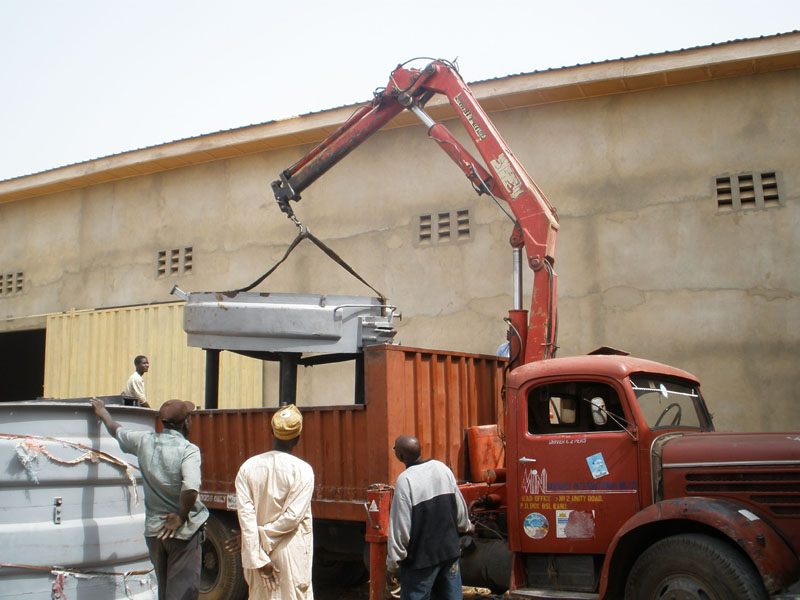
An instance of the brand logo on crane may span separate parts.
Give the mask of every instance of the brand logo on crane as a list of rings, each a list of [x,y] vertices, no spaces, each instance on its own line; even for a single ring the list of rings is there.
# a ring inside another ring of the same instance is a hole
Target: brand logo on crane
[[[514,199],[521,194],[523,190],[521,181],[514,170],[508,158],[504,153],[500,153],[496,159],[490,161],[491,166],[497,174],[500,180],[512,199]]]
[[[455,103],[456,103],[473,129],[475,133],[480,140],[484,140],[487,136],[478,123],[475,122],[472,111],[464,102],[461,94],[457,94],[454,98]]]

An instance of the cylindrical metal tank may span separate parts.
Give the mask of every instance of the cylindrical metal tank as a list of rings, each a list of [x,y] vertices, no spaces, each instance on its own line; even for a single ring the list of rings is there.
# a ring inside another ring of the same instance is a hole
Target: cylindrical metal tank
[[[63,598],[87,600],[132,599],[143,600],[157,597],[155,580],[144,539],[144,498],[136,457],[124,453],[95,416],[87,398],[64,401],[45,400],[26,402],[0,403],[0,569],[0,599],[21,598]],[[106,398],[113,419],[126,427],[139,430],[154,429],[156,411],[112,404],[116,399]]]

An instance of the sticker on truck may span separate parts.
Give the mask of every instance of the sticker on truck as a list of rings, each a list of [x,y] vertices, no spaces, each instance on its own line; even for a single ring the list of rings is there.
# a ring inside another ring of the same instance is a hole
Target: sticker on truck
[[[532,539],[541,539],[545,537],[549,530],[549,524],[547,519],[543,514],[536,512],[527,515],[524,520],[523,527],[525,534]]]
[[[588,539],[594,537],[595,525],[595,511],[568,510],[556,510],[556,538]]]
[[[609,475],[609,472],[603,457],[602,453],[597,453],[587,457],[586,460],[593,478],[596,479]]]

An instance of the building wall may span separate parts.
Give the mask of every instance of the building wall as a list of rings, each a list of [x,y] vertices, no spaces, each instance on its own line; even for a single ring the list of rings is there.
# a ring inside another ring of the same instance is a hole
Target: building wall
[[[689,370],[699,376],[718,428],[745,430],[798,428],[800,407],[794,399],[800,378],[796,366],[800,336],[799,279],[793,260],[798,250],[798,141],[800,134],[799,70],[778,72],[495,112],[490,116],[526,168],[558,209],[562,226],[555,265],[559,276],[559,354],[581,354],[605,344]],[[25,271],[26,291],[2,299],[0,316],[16,317],[61,311],[169,301],[174,283],[189,292],[238,288],[252,281],[281,257],[297,231],[276,208],[268,183],[311,148],[300,146],[196,165],[1,205],[2,269]],[[491,353],[504,338],[503,317],[511,304],[510,222],[490,200],[476,196],[461,173],[417,125],[379,132],[306,191],[295,209],[300,219],[402,310],[396,341],[406,345]],[[258,291],[372,294],[307,241]],[[778,172],[781,204],[768,209],[722,213],[717,208],[714,176],[744,172]],[[418,240],[419,216],[468,209],[470,234],[464,241],[424,244]],[[191,271],[157,277],[158,252],[191,247]]]

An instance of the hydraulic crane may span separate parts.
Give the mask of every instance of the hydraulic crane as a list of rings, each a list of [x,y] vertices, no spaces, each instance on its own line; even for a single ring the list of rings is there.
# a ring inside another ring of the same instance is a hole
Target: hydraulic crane
[[[428,128],[428,134],[466,175],[476,192],[507,203],[513,215],[514,227],[510,240],[514,255],[514,308],[508,312],[511,331],[511,367],[555,356],[557,335],[556,276],[554,265],[556,244],[559,227],[556,211],[516,158],[453,65],[447,61],[435,60],[421,70],[398,66],[392,73],[386,87],[376,92],[372,101],[358,109],[346,122],[299,161],[285,171],[271,184],[276,200],[282,211],[299,226],[289,201],[298,201],[305,189],[403,110],[411,110]],[[468,151],[442,123],[435,122],[423,109],[436,94],[445,95],[483,160],[483,164]],[[523,309],[522,270],[522,249],[533,274],[533,286],[530,313]]]

